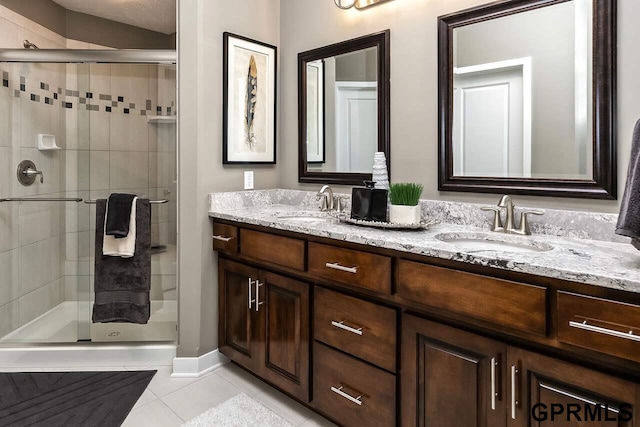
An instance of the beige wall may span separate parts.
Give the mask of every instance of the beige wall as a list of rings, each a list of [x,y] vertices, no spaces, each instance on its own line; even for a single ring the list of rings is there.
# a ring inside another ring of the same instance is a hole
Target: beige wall
[[[280,187],[316,190],[317,185],[303,185],[298,183],[297,158],[297,53],[303,51],[390,28],[391,32],[391,177],[393,181],[417,181],[425,186],[423,198],[488,203],[497,203],[498,195],[444,192],[437,192],[437,16],[486,3],[486,0],[398,0],[361,11],[353,10],[341,11],[330,1],[306,0],[281,0],[281,59],[280,76],[282,84],[280,90],[279,169],[281,174]],[[640,16],[640,3],[635,0],[619,0],[618,5],[618,165],[619,187],[623,188],[630,149],[630,140],[634,123],[640,116],[640,86],[637,82],[637,76],[640,72],[640,58],[637,54],[636,40],[640,39],[640,29],[635,22]],[[607,212],[618,212],[619,201],[599,201],[517,196],[516,202],[523,205]]]
[[[255,185],[256,189],[275,188],[279,183],[278,168],[271,166],[222,166],[222,33],[227,31],[275,45],[280,45],[280,0],[180,0],[179,5],[179,99],[180,113],[179,136],[180,145],[179,216],[179,262],[180,286],[179,309],[179,342],[178,355],[182,357],[199,356],[217,347],[217,278],[216,261],[211,246],[211,224],[207,214],[207,200],[209,192],[238,190],[243,188],[243,170],[255,170]]]

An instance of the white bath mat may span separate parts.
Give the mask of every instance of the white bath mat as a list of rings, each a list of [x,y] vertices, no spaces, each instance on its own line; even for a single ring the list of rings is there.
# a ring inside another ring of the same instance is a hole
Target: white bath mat
[[[294,426],[261,404],[246,395],[242,393],[238,395],[186,422],[182,427],[287,427],[292,427]]]

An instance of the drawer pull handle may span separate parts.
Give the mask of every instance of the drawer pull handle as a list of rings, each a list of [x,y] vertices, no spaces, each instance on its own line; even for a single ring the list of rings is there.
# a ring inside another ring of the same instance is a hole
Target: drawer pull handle
[[[352,402],[360,406],[362,406],[362,395],[357,396],[359,397],[354,397],[343,391],[344,386],[341,386],[338,388],[332,386],[331,391]]]
[[[328,262],[325,264],[327,268],[329,268],[337,270],[351,273],[356,274],[357,272],[357,267],[349,267],[343,266],[337,263],[328,263]]]
[[[252,289],[253,281],[249,276],[248,281],[248,307],[250,311],[252,308],[252,304],[255,300],[252,297]]]
[[[627,333],[618,331],[600,327],[588,324],[586,320],[582,322],[569,321],[569,326],[575,328],[589,331],[612,336],[616,337],[630,340],[640,342],[640,335],[634,335],[632,330]]]
[[[519,371],[516,366],[517,365],[512,365],[511,368],[511,418],[516,421],[516,410],[519,403],[517,399],[517,375]]]
[[[234,238],[232,237],[227,237],[220,235],[214,235],[211,237],[215,240],[221,241],[224,242],[228,242]]]
[[[253,301],[256,303],[255,307],[255,311],[258,312],[259,312],[259,306],[265,304],[265,302],[260,302],[259,288],[264,285],[258,281],[260,280],[256,280],[255,283],[255,291],[256,299]]]
[[[363,334],[363,329],[362,327],[358,328],[351,327],[347,325],[344,324],[344,321],[337,322],[332,320],[331,325],[333,326],[358,335],[362,336]]]
[[[497,359],[494,356],[491,360],[491,409],[495,411],[496,409],[496,399],[498,395],[496,381],[496,377],[497,377],[496,373],[498,365]]]

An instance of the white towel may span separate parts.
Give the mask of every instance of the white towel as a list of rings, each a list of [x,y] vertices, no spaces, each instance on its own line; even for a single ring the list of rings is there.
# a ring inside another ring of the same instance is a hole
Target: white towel
[[[134,197],[132,204],[130,219],[129,231],[126,237],[117,239],[113,236],[104,234],[104,237],[102,251],[104,256],[118,256],[124,258],[130,258],[134,256],[136,239],[136,211],[137,197]],[[106,228],[106,216],[108,213],[108,201],[107,204],[104,224]],[[105,233],[106,229],[102,231]]]

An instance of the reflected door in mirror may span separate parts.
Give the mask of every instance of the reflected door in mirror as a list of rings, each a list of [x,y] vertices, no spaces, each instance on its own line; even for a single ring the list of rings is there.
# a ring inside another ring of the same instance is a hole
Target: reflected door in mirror
[[[531,62],[529,57],[515,60],[456,69],[454,79],[454,104],[453,133],[454,175],[475,176],[507,177],[512,176],[531,177],[531,93],[530,74]]]

